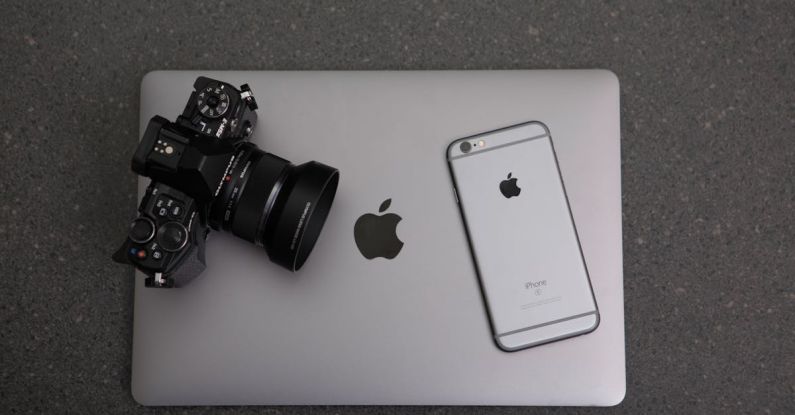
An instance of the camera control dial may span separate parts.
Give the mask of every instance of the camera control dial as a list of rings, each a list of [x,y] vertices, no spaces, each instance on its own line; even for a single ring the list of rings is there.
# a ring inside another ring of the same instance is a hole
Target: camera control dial
[[[188,240],[188,231],[182,223],[172,221],[166,223],[159,228],[157,232],[157,241],[164,250],[170,252],[175,252],[181,250],[186,244]]]
[[[197,107],[202,115],[211,118],[218,118],[225,114],[229,108],[229,97],[221,85],[210,85],[197,94]]]
[[[145,243],[149,241],[153,238],[155,231],[155,227],[153,223],[150,219],[143,217],[138,217],[131,224],[129,232],[129,237],[133,242],[140,243]]]

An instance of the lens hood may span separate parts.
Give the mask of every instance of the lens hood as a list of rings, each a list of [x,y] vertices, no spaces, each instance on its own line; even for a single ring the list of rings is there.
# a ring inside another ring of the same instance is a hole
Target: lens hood
[[[300,165],[288,167],[278,196],[260,236],[260,240],[271,260],[291,270],[296,271],[301,268],[311,252],[320,234],[334,199],[339,180],[339,173],[337,169],[315,161],[311,161]]]

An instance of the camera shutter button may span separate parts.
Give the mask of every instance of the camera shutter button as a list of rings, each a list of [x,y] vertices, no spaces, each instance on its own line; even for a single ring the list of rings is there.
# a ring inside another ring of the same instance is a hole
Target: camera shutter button
[[[131,224],[128,236],[133,242],[140,243],[145,243],[151,240],[155,233],[155,226],[150,219],[142,217],[134,220]]]
[[[188,230],[180,223],[171,221],[164,224],[157,230],[157,241],[162,249],[169,252],[173,252],[181,250],[186,245],[188,238]]]

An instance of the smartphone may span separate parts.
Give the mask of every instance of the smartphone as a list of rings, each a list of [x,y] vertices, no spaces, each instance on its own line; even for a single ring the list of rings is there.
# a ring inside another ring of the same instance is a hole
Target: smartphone
[[[515,351],[592,332],[599,325],[600,317],[563,182],[549,129],[541,122],[529,122],[456,140],[448,146],[446,154],[453,182],[453,191],[465,226],[471,252],[496,344],[503,351]]]

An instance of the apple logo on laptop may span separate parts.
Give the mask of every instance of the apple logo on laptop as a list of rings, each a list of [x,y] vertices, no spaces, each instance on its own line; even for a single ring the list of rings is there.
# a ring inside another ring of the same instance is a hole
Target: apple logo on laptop
[[[517,185],[517,178],[513,177],[512,179],[512,173],[509,173],[506,180],[501,181],[499,186],[500,192],[507,198],[509,198],[520,195],[521,189]]]
[[[367,259],[371,259],[381,257],[388,259],[394,259],[399,253],[403,246],[403,242],[397,237],[396,232],[397,225],[403,219],[398,215],[393,213],[389,213],[381,215],[366,213],[358,218],[354,227],[354,234],[355,242],[362,255]],[[379,213],[382,213],[388,209],[391,203],[391,199],[385,199],[379,207]]]

